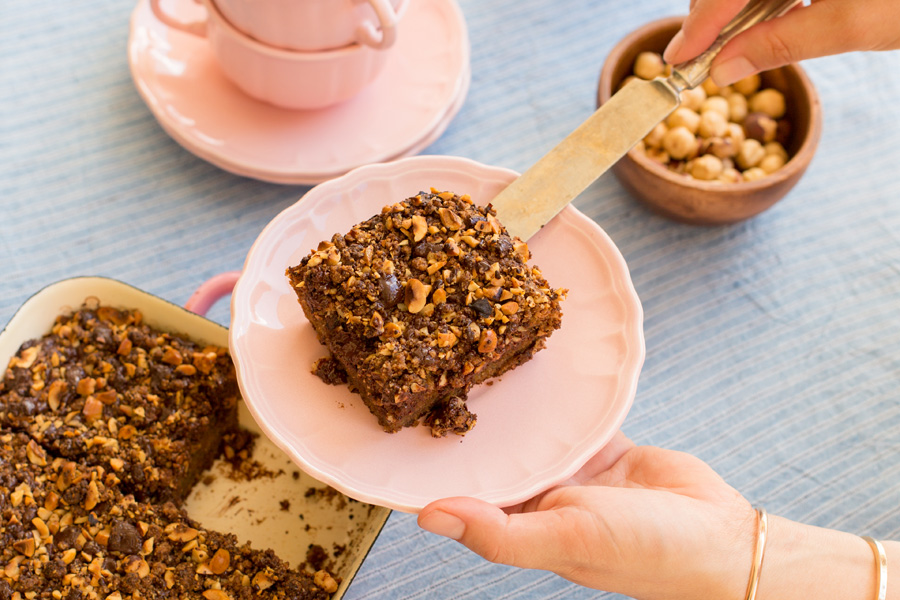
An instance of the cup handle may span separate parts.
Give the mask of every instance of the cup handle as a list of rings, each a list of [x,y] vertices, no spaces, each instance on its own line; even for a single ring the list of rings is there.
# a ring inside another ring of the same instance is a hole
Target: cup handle
[[[177,19],[165,12],[160,4],[162,0],[150,0],[150,6],[157,19],[169,27],[180,30],[187,33],[201,37],[206,37],[207,20],[188,22],[184,22]]]
[[[228,271],[212,277],[200,285],[186,302],[184,307],[188,310],[202,316],[206,315],[210,308],[221,298],[231,293],[241,273],[240,271]]]
[[[385,49],[391,46],[396,38],[397,15],[389,0],[367,0],[375,12],[380,24],[380,32],[374,23],[367,21],[359,26],[356,32],[357,42],[379,49]]]

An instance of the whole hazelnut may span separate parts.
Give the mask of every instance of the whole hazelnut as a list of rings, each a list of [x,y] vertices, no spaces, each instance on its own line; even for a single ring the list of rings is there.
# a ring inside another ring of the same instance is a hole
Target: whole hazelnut
[[[759,74],[753,74],[732,84],[733,88],[742,95],[748,97],[755,93],[759,88],[761,84],[761,78]]]
[[[696,87],[683,90],[681,94],[681,106],[688,108],[693,111],[699,113],[702,105],[708,96],[702,87]]]
[[[669,115],[666,120],[666,124],[669,128],[684,127],[692,134],[696,134],[699,128],[700,118],[699,114],[685,107],[679,107]]]
[[[701,145],[700,154],[711,154],[721,159],[734,157],[737,153],[739,146],[731,138],[719,137],[709,137]]]
[[[723,164],[721,160],[713,155],[708,154],[699,157],[692,161],[690,172],[691,176],[697,179],[709,181],[717,179],[723,173]]]
[[[733,142],[737,147],[741,146],[746,138],[743,127],[739,124],[735,123],[729,123],[724,137],[733,141]]]
[[[784,96],[781,92],[773,88],[768,88],[755,93],[749,100],[749,108],[751,112],[761,112],[766,114],[774,119],[779,119],[784,116],[786,109],[786,104]]]
[[[657,148],[661,147],[663,137],[668,129],[667,125],[663,122],[659,122],[643,140],[646,146],[652,148]]]
[[[704,102],[701,108],[701,113],[711,110],[718,112],[724,117],[727,122],[730,118],[730,108],[728,102],[724,96],[709,96]]]
[[[719,176],[717,180],[727,183],[737,183],[743,180],[743,177],[740,171],[732,167],[730,168],[725,168]]]
[[[775,140],[777,129],[777,122],[771,117],[765,113],[761,112],[750,112],[747,116],[743,124],[744,130],[747,137],[763,143],[771,142]]]
[[[742,122],[746,117],[748,113],[748,102],[745,96],[739,93],[733,93],[726,97],[726,99],[729,105],[730,120],[737,123]]]
[[[706,78],[701,84],[702,89],[706,92],[707,96],[724,95],[722,91],[730,88],[728,86],[724,87],[720,87],[716,84],[715,84],[711,78]]]
[[[743,171],[742,176],[744,181],[755,181],[761,179],[768,174],[762,169],[758,167],[754,167]]]
[[[687,128],[683,126],[676,126],[667,131],[663,138],[663,149],[668,153],[670,157],[679,160],[690,158],[696,154],[699,148],[699,143],[693,133]]]
[[[782,144],[776,141],[765,143],[764,148],[766,155],[775,154],[780,155],[786,162],[788,158],[788,154],[786,150]]]
[[[742,144],[735,158],[737,164],[741,169],[746,170],[757,166],[766,154],[760,142],[754,139],[746,139]]]
[[[725,135],[728,123],[724,116],[719,112],[714,110],[707,110],[701,114],[700,121],[698,129],[698,133],[705,138],[714,137],[720,137]]]
[[[767,173],[772,173],[783,167],[786,161],[781,155],[775,154],[768,154],[761,160],[758,166]]]
[[[664,165],[669,162],[670,158],[667,152],[661,148],[646,148],[645,154],[649,159]]]
[[[665,64],[660,54],[654,52],[646,51],[638,54],[634,62],[633,71],[635,75],[643,79],[650,80],[662,75],[665,71]]]

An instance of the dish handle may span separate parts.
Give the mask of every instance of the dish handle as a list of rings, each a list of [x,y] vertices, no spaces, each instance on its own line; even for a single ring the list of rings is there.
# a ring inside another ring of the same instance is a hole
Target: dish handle
[[[241,271],[229,271],[218,274],[212,277],[200,285],[186,302],[184,308],[199,315],[204,316],[215,303],[221,298],[231,293],[235,285],[241,274]]]

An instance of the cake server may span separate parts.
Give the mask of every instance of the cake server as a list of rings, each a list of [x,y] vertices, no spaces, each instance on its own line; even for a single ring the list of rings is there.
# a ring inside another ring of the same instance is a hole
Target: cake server
[[[634,80],[616,93],[568,136],[491,201],[500,220],[510,233],[527,240],[649,133],[652,129],[679,106],[681,91],[698,86],[708,75],[711,62],[725,44],[740,33],[756,24],[783,15],[801,0],[753,0],[730,22],[725,26],[711,46],[696,58],[674,66],[671,76],[648,80]]]

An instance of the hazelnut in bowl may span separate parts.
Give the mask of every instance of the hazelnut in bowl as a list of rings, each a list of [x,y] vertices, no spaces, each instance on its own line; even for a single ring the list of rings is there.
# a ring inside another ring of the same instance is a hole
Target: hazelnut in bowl
[[[776,203],[799,181],[812,159],[821,134],[822,118],[820,102],[814,86],[801,67],[791,64],[749,77],[723,89],[708,79],[694,89],[682,91],[680,106],[614,165],[612,170],[625,188],[634,196],[660,214],[682,222],[701,225],[721,225],[735,223],[759,214]],[[651,79],[669,72],[660,55],[681,26],[684,17],[671,17],[648,23],[625,37],[611,50],[602,68],[597,93],[598,107],[633,77]]]

